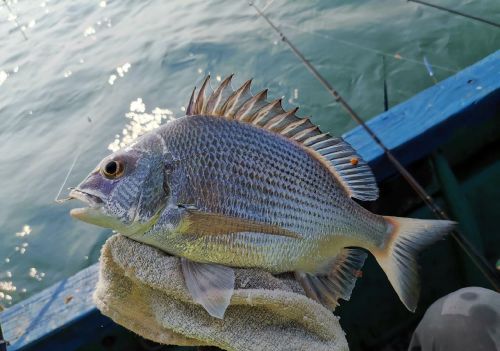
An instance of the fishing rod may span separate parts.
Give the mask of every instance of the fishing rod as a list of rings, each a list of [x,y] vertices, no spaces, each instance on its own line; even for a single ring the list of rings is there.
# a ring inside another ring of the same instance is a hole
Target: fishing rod
[[[7,0],[3,0],[4,5],[7,9],[14,20],[14,21],[16,25],[20,30],[21,33],[26,41],[28,40],[28,38],[17,20],[17,17],[13,12],[11,8],[7,2]]]
[[[386,57],[382,56],[382,65],[383,85],[384,111],[388,111],[389,107],[388,94],[387,82],[386,77],[386,67],[385,58]]]
[[[412,2],[424,5],[425,6],[431,7],[448,12],[449,13],[457,15],[474,20],[500,28],[500,24],[480,17],[475,16],[455,10],[438,5],[426,2],[427,1],[417,0],[407,0],[408,2]]]
[[[367,125],[344,99],[316,69],[283,33],[251,0],[249,4],[270,26],[274,30],[306,67],[309,71],[324,87],[349,115],[354,120],[361,126],[384,152],[387,157],[401,175],[424,202],[439,219],[450,220],[448,216],[418,182],[397,159],[379,138],[373,130]],[[452,231],[451,235],[494,288],[498,292],[500,292],[500,280],[497,273],[477,251],[467,239],[457,231]]]

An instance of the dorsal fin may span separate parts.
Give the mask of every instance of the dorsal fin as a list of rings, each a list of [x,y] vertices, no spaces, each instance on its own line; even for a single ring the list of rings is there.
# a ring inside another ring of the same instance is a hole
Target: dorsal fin
[[[232,119],[255,125],[281,135],[301,145],[326,166],[341,184],[349,196],[366,201],[378,199],[378,189],[375,178],[368,165],[356,152],[352,147],[341,138],[333,137],[326,133],[322,133],[319,127],[313,124],[309,118],[299,118],[296,114],[297,108],[286,112],[281,105],[281,99],[267,102],[267,88],[253,96],[250,91],[251,79],[244,83],[239,89],[235,90],[231,87],[232,74],[222,81],[218,88],[207,96],[205,96],[205,91],[210,90],[210,76],[206,77],[197,96],[193,92],[187,110],[187,115],[209,115]]]

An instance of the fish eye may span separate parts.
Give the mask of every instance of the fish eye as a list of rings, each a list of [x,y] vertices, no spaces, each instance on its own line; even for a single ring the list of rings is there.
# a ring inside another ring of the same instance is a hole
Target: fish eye
[[[118,178],[122,176],[124,172],[124,166],[122,162],[120,161],[114,160],[110,160],[112,161],[108,161],[105,165],[101,166],[101,172],[106,178],[110,179],[114,179]]]

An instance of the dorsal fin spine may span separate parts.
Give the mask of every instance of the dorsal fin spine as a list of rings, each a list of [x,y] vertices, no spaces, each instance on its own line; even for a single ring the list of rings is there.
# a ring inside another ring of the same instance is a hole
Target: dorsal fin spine
[[[300,118],[300,119],[296,121],[291,123],[291,124],[281,131],[281,134],[287,137],[288,137],[305,128],[304,124],[305,125],[310,122],[309,118]]]
[[[241,101],[239,105],[238,102],[241,98],[243,96],[247,94],[250,94],[250,86],[252,81],[251,79],[247,81],[238,89],[231,95],[223,106],[222,109],[222,113],[229,116],[233,116],[235,111],[245,102],[245,100]]]
[[[186,115],[191,115],[195,114],[195,102],[194,98],[196,89],[196,87],[194,87],[189,101],[188,106],[186,110]]]
[[[329,155],[333,155],[337,158],[341,157],[341,156],[343,152],[347,155],[351,155],[344,149],[343,150],[343,146],[335,145],[319,150],[315,150],[325,157]]]
[[[230,84],[232,79],[234,75],[232,74],[225,78],[213,94],[212,94],[207,103],[207,106],[206,113],[210,114],[214,114],[217,115],[216,112],[217,107],[220,106],[221,101],[223,96],[223,93]]]
[[[268,89],[266,89],[253,96],[250,91],[251,79],[244,83],[241,87],[234,91],[231,86],[232,74],[222,81],[217,89],[211,93],[209,97],[205,97],[205,91],[209,84],[210,75],[206,77],[196,98],[194,89],[187,110],[187,115],[200,114],[223,117],[229,119],[234,119],[244,123],[248,123],[281,135],[299,144],[325,165],[343,187],[348,195],[363,200],[375,200],[379,194],[375,179],[368,165],[359,157],[351,146],[340,138],[333,137],[326,133],[322,133],[318,126],[314,125],[309,118],[300,118],[296,116],[297,108],[287,112],[281,107],[281,98],[268,103],[267,98]]]
[[[260,103],[265,103],[267,96],[268,89],[265,89],[257,94],[247,101],[236,111],[235,115],[235,119],[239,120],[243,122],[247,122],[251,121],[253,114],[254,107]]]
[[[280,122],[282,122],[285,120],[289,119],[289,121],[287,125],[299,118],[294,115],[298,111],[298,107],[295,107],[295,108],[287,112],[286,111],[283,113],[275,116],[268,121],[264,127],[265,128],[271,128]]]
[[[321,141],[331,139],[338,139],[340,138],[335,138],[331,136],[327,133],[323,133],[315,136],[313,136],[303,141],[303,144],[308,147],[310,147],[315,144]]]
[[[349,150],[343,150],[341,151],[323,154],[320,153],[321,155],[330,160],[331,160],[337,164],[344,163],[344,162],[349,164],[352,157],[352,153],[349,152]]]
[[[341,143],[340,139],[336,138],[328,138],[330,139],[322,140],[311,145],[309,146],[312,148],[318,151],[328,149],[332,147],[337,147],[337,148],[341,147]]]
[[[196,114],[200,114],[204,112],[206,99],[205,96],[205,92],[206,88],[209,83],[210,79],[210,75],[207,75],[203,82],[199,92],[197,98],[195,105],[195,112]]]
[[[317,126],[313,126],[313,127],[306,129],[303,131],[295,135],[292,139],[298,142],[301,142],[312,136],[317,132],[319,131],[319,128]]]
[[[282,105],[282,98],[273,101],[264,106],[260,110],[253,114],[253,117],[251,118],[252,124],[258,125],[266,129],[267,129],[266,125],[270,120],[276,116],[281,116],[284,112]]]

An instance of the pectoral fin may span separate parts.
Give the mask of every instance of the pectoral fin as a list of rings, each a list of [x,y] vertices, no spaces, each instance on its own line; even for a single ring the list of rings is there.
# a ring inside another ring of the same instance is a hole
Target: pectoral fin
[[[202,305],[210,315],[216,318],[223,319],[226,310],[230,302],[231,297],[233,293],[235,280],[235,275],[232,268],[216,264],[198,263],[181,257],[181,265],[186,285],[194,301]]]
[[[224,235],[243,232],[261,233],[273,235],[284,236],[297,239],[301,237],[299,234],[276,225],[270,224],[212,213],[209,213],[190,208],[186,208],[186,216],[184,222],[183,231],[190,234],[203,235]]]

